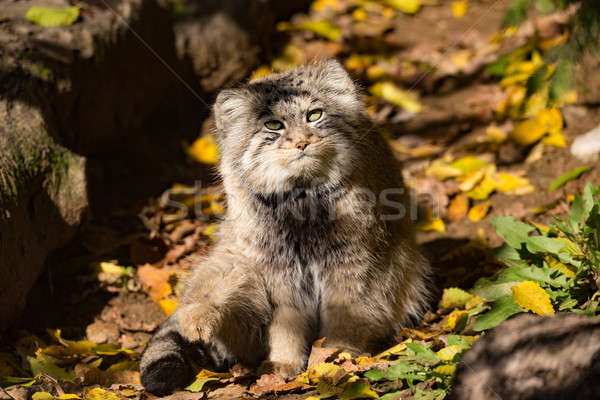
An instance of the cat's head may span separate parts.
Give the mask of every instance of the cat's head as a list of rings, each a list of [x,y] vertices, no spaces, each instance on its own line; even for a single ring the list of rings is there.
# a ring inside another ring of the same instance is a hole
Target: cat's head
[[[320,64],[303,66],[290,71],[255,80],[240,88],[223,90],[218,96],[214,107],[217,130],[217,137],[222,149],[222,171],[224,175],[232,175],[250,190],[262,193],[275,193],[318,184],[337,185],[352,171],[365,129],[364,107],[356,86],[341,65],[334,60]]]

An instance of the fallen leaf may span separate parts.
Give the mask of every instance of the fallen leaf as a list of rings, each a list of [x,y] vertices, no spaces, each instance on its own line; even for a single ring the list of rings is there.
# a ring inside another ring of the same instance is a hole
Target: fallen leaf
[[[169,277],[172,272],[167,269],[153,267],[150,263],[142,266],[138,267],[137,272],[138,277],[142,283],[150,289],[148,293],[152,300],[157,301],[164,298],[172,293],[172,289],[169,283]]]
[[[196,139],[190,147],[184,144],[184,148],[189,157],[196,161],[207,164],[216,164],[219,159],[219,152],[215,141],[213,135],[208,134]]]
[[[452,12],[454,17],[458,18],[462,18],[466,13],[468,9],[469,4],[467,0],[462,0],[460,1],[456,1],[452,2]]]
[[[383,82],[379,82],[370,87],[370,92],[375,96],[383,99],[412,113],[418,113],[422,110],[422,106],[419,102],[417,96],[413,93],[400,89],[392,81],[385,81]]]
[[[487,214],[488,213],[490,208],[491,208],[491,201],[487,201],[483,202],[476,205],[472,207],[469,211],[468,216],[469,220],[474,221],[472,222],[477,222],[484,218]]]
[[[526,146],[534,143],[543,137],[546,132],[547,132],[544,126],[535,119],[531,119],[522,122],[515,126],[515,128],[509,133],[509,137],[516,142],[522,145]]]
[[[414,14],[418,12],[422,4],[420,0],[383,0],[384,3],[389,6],[399,10],[407,14]]]
[[[556,179],[549,187],[549,191],[553,191],[563,186],[570,181],[579,178],[580,176],[591,168],[591,166],[581,166],[570,171]]]
[[[345,386],[343,391],[340,397],[340,400],[368,399],[375,399],[379,398],[378,394],[374,391],[371,388],[368,384],[361,382],[350,382]]]
[[[53,8],[55,7],[44,7],[34,6],[29,9],[25,15],[25,18],[31,22],[46,27],[55,27],[72,25],[79,17],[79,7],[75,6],[71,7]]]
[[[550,301],[550,297],[546,291],[535,282],[531,281],[524,281],[516,286],[511,287],[511,289],[515,303],[522,307],[539,315],[545,316],[554,315],[554,310]]]
[[[272,374],[264,374],[250,387],[249,392],[256,396],[262,397],[266,394],[274,392],[276,388],[282,386],[286,381],[276,375]]]
[[[39,351],[38,351],[35,358],[29,356],[29,364],[33,375],[36,376],[40,374],[44,374],[49,376],[57,380],[62,381],[67,381],[72,382],[75,378],[75,373],[72,371],[68,371],[58,366],[51,360],[46,356]]]
[[[460,193],[452,199],[448,208],[447,218],[452,221],[456,221],[461,219],[465,217],[469,209],[469,200],[468,196],[464,193]]]
[[[441,309],[445,309],[464,308],[467,302],[473,298],[473,295],[459,288],[453,287],[451,288],[447,288],[443,290],[442,298],[440,301],[439,306]]]
[[[204,369],[202,369],[196,376],[195,380],[189,385],[184,389],[191,392],[200,392],[203,388],[206,383],[212,381],[218,381],[218,380],[231,377],[231,374],[227,373],[220,373],[214,372]]]
[[[459,345],[451,345],[444,348],[443,348],[436,353],[441,360],[446,361],[452,361],[459,354],[463,352],[468,349],[469,349],[469,346]]]
[[[486,174],[480,182],[471,190],[467,194],[468,197],[475,200],[485,200],[496,190],[498,185],[495,180]]]
[[[167,316],[171,316],[174,312],[178,306],[178,300],[176,299],[162,299],[158,301],[158,304],[163,311]]]

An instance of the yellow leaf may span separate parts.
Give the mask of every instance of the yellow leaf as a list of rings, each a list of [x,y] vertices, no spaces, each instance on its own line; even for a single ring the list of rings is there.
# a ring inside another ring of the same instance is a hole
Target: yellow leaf
[[[538,41],[537,45],[540,50],[546,51],[553,47],[559,46],[565,42],[569,36],[569,30],[565,29],[563,33],[554,37]]]
[[[32,400],[54,400],[55,398],[53,395],[48,392],[42,391],[34,393],[31,395]]]
[[[454,53],[451,55],[450,60],[458,69],[464,68],[468,65],[473,57],[473,51],[469,50],[460,50]]]
[[[468,346],[460,345],[452,345],[444,348],[438,351],[437,354],[440,359],[444,361],[452,361],[455,357],[458,354],[469,348]]]
[[[467,0],[463,0],[459,1],[454,1],[452,4],[452,12],[455,18],[462,18],[466,13],[468,9],[469,4]]]
[[[491,194],[493,192],[497,189],[497,185],[496,181],[486,174],[482,180],[482,181],[477,184],[477,186],[467,193],[468,197],[475,200],[484,200],[488,198]]]
[[[569,278],[573,278],[575,276],[575,272],[576,272],[574,267],[571,268],[558,260],[555,258],[551,256],[548,255],[544,257],[544,258],[548,265],[552,268],[558,270],[569,277]]]
[[[257,79],[265,77],[269,75],[273,72],[271,68],[268,66],[264,65],[259,67],[255,70],[252,73],[249,80],[251,81]]]
[[[472,172],[479,170],[485,167],[488,163],[484,160],[481,159],[474,156],[465,156],[451,163],[449,167],[455,168],[459,170],[463,176],[465,176]]]
[[[374,96],[382,98],[392,104],[400,107],[412,113],[417,113],[422,110],[422,106],[419,102],[417,96],[413,93],[400,89],[392,81],[385,81],[383,82],[379,82],[373,85],[369,90]]]
[[[337,10],[339,7],[339,1],[337,0],[315,0],[311,5],[311,9],[315,10],[316,11],[322,11],[328,9],[332,9]]]
[[[440,160],[434,160],[429,167],[426,172],[429,175],[435,176],[438,180],[442,181],[453,177],[457,177],[461,175],[462,171],[457,168],[452,167]]]
[[[438,217],[433,217],[431,210],[428,212],[427,219],[419,221],[416,225],[416,229],[423,231],[436,231],[442,233],[446,231],[445,225],[442,219]]]
[[[407,14],[414,14],[418,12],[422,4],[420,0],[384,0],[384,3],[391,7],[395,8]]]
[[[207,164],[214,164],[218,162],[219,156],[219,152],[215,141],[213,135],[204,135],[196,140],[191,146],[184,146],[185,150],[189,157],[199,162]]]
[[[539,111],[536,115],[536,120],[544,127],[544,132],[559,131],[563,128],[563,119],[561,114],[559,110],[555,108],[551,108],[553,109],[548,109]]]
[[[516,190],[527,186],[531,186],[529,180],[525,178],[519,177],[515,175],[507,173],[499,173],[495,176],[497,183],[497,187],[499,191],[504,192],[511,192]]]
[[[353,11],[352,16],[355,20],[360,21],[366,21],[368,17],[365,9],[361,7],[359,7]]]
[[[329,20],[314,20],[306,19],[299,24],[297,28],[301,30],[311,31],[331,41],[336,41],[341,37],[342,33],[341,29]]]
[[[536,119],[530,119],[522,122],[515,126],[513,130],[509,133],[509,137],[513,140],[519,144],[526,146],[534,143],[543,137],[546,132],[547,132],[543,124],[542,124]]]
[[[405,343],[408,342],[413,342],[410,339],[402,343],[400,343],[394,346],[375,356],[377,359],[384,358],[388,357],[392,355],[399,355],[404,353],[407,347]]]
[[[451,364],[453,365],[440,365],[434,368],[433,371],[439,374],[453,376],[456,370],[456,364]]]
[[[488,213],[491,206],[491,201],[487,201],[483,202],[472,207],[469,211],[468,216],[469,220],[474,221],[472,222],[477,222],[483,219]]]
[[[440,308],[444,309],[463,308],[467,302],[473,298],[473,295],[459,288],[454,287],[450,288],[443,289],[443,294],[439,304]]]
[[[162,299],[158,301],[158,304],[165,314],[168,316],[172,315],[176,309],[178,305],[178,300],[174,299]]]
[[[297,377],[297,381],[301,383],[310,384],[315,384],[321,381],[332,382],[334,378],[339,381],[338,378],[343,378],[345,373],[348,377],[353,375],[344,370],[342,367],[329,362],[322,362],[312,367]]]
[[[97,387],[89,390],[85,390],[83,395],[84,400],[120,400],[120,397],[116,393]]]
[[[362,382],[350,382],[344,386],[344,389],[340,397],[340,400],[370,399],[376,399],[380,397],[376,392],[371,389],[369,385]]]
[[[454,310],[448,315],[448,319],[446,323],[443,327],[444,330],[449,331],[459,330],[463,330],[468,320],[469,315],[466,311]]]
[[[542,139],[543,143],[557,147],[566,147],[567,144],[562,132],[562,130],[554,130],[549,132],[547,136]]]
[[[478,296],[474,295],[473,298],[468,301],[465,305],[465,309],[469,310],[480,305],[484,303],[485,301],[484,299]]]
[[[487,127],[486,132],[486,140],[493,143],[500,143],[504,142],[507,138],[508,136],[507,132],[506,132],[495,125],[491,125]]]
[[[523,281],[517,286],[511,287],[514,300],[518,305],[539,315],[546,316],[554,315],[554,310],[551,303],[550,297],[546,291],[535,282],[531,281]]]
[[[79,17],[79,6],[67,7],[44,7],[34,6],[29,9],[25,15],[25,18],[31,22],[46,27],[55,27],[72,25]]]
[[[549,226],[537,223],[531,220],[528,220],[527,222],[532,225],[536,227],[539,231],[543,233],[547,233],[550,231],[550,227]]]
[[[467,175],[458,179],[463,181],[458,187],[461,191],[466,192],[470,191],[483,179],[485,175],[483,171],[480,170],[476,171],[472,171]]]
[[[581,258],[585,256],[585,255],[581,249],[575,243],[568,239],[564,237],[558,237],[553,240],[558,241],[563,243],[566,245],[564,249],[568,251],[573,256]]]

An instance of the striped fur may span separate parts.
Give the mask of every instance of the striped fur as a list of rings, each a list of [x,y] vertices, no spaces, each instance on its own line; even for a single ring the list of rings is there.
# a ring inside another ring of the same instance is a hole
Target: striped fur
[[[327,337],[329,345],[341,347],[355,353],[379,350],[412,317],[420,315],[427,301],[429,265],[414,243],[408,213],[407,196],[398,166],[385,140],[369,124],[359,92],[343,68],[335,60],[323,64],[311,65],[251,82],[243,87],[222,91],[215,104],[216,132],[222,151],[220,170],[227,196],[227,216],[221,224],[217,242],[208,257],[196,267],[188,282],[180,307],[150,343],[143,356],[141,370],[142,382],[149,391],[163,394],[182,384],[190,375],[182,366],[188,346],[201,348],[205,364],[219,369],[235,361],[285,376],[297,373],[305,367],[311,342],[318,337]],[[280,120],[284,128],[276,132],[265,127],[265,121]],[[320,118],[309,122],[307,114],[321,109]],[[300,150],[296,143],[305,143]]]

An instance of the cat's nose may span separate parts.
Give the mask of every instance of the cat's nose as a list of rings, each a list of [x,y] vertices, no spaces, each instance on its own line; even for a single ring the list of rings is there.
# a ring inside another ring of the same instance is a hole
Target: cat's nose
[[[296,144],[296,148],[303,151],[310,143],[307,141],[301,141]]]

